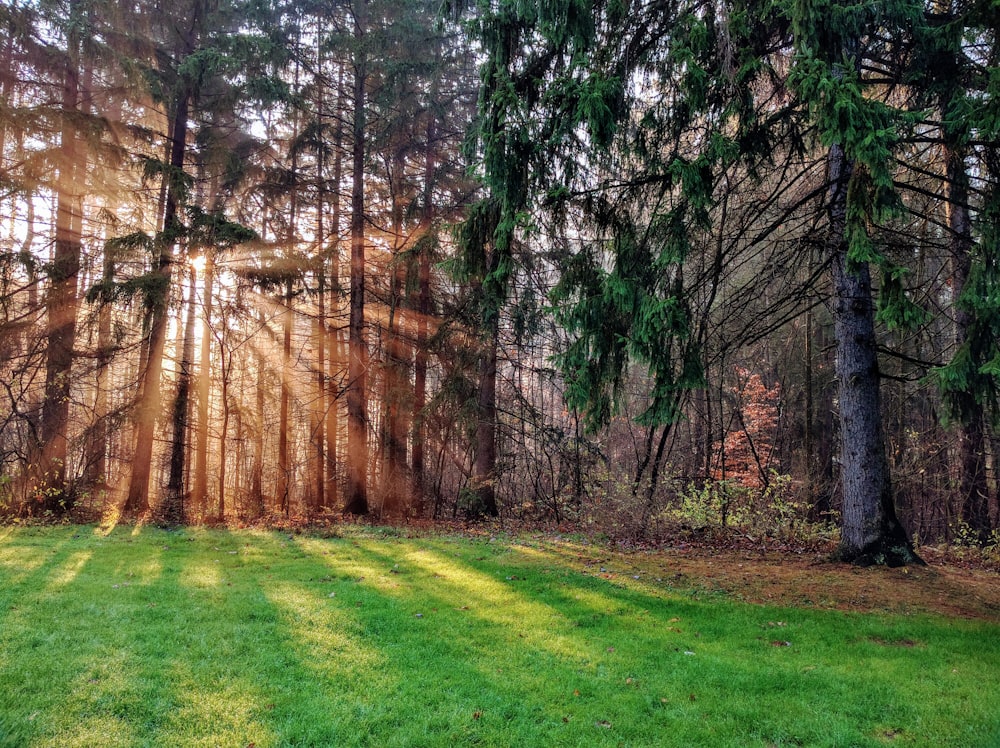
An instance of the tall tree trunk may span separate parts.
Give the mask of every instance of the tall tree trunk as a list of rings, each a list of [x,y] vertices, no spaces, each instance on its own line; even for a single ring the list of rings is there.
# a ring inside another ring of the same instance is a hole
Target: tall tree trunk
[[[172,415],[172,436],[169,475],[165,503],[160,512],[160,520],[171,524],[176,524],[185,522],[186,511],[184,506],[185,480],[185,468],[187,463],[191,378],[194,350],[194,330],[196,318],[196,270],[190,266],[188,297],[177,383]]]
[[[828,155],[830,190],[829,194],[827,251],[830,255],[834,289],[834,310],[841,431],[841,479],[843,490],[842,535],[837,557],[853,563],[898,565],[919,560],[896,516],[882,430],[878,367],[871,282],[868,264],[851,260],[846,236],[848,187],[855,167],[839,144],[833,144]]]
[[[499,335],[498,327],[495,318],[482,342],[483,346],[479,361],[479,385],[477,403],[477,412],[478,418],[475,436],[476,452],[473,468],[472,487],[477,496],[478,506],[472,508],[476,514],[480,512],[490,516],[499,515],[495,489],[496,475],[496,435],[497,417],[496,404],[497,354]]]
[[[414,304],[416,321],[414,372],[411,464],[414,508],[418,516],[424,512],[425,495],[424,472],[426,430],[424,426],[428,359],[428,327],[431,310],[430,292],[432,235],[434,228],[435,213],[433,193],[436,165],[436,137],[437,125],[435,115],[430,111],[426,131],[426,147],[424,177],[421,249],[418,256],[418,274],[417,297]]]
[[[316,240],[314,260],[316,264],[317,298],[317,314],[314,324],[313,336],[316,351],[313,435],[315,472],[315,509],[322,512],[327,506],[326,490],[327,486],[326,469],[326,399],[327,313],[326,304],[327,242],[325,218],[326,196],[325,169],[325,152],[323,146],[317,148],[316,165]],[[322,34],[316,33],[316,59],[315,100],[318,131],[322,140],[324,129],[324,58],[322,44]]]
[[[403,339],[404,322],[402,296],[405,281],[406,265],[400,255],[403,243],[403,209],[401,191],[403,179],[403,163],[400,157],[393,165],[391,180],[395,185],[393,190],[392,225],[394,241],[389,300],[389,315],[386,333],[385,362],[383,382],[384,431],[383,457],[381,479],[382,504],[380,514],[388,516],[398,516],[404,511],[409,495],[406,456],[406,439],[408,430],[405,424],[405,412],[407,397],[409,351]]]
[[[148,357],[144,370],[136,421],[135,449],[132,460],[132,470],[124,510],[129,513],[139,514],[149,509],[148,489],[152,462],[155,425],[160,406],[160,382],[167,331],[173,245],[180,228],[179,217],[179,197],[173,184],[169,184],[166,191],[163,230],[157,241],[159,252],[154,270],[161,292],[150,301],[150,329],[148,339]],[[191,90],[186,88],[178,98],[171,127],[169,167],[179,174],[183,170],[188,126],[188,113]]]
[[[14,61],[13,57],[14,43],[14,34],[7,34],[7,41],[3,47],[3,51],[0,55],[0,100],[5,107],[10,105],[10,92],[14,79]],[[7,123],[5,119],[0,119],[0,168],[3,168],[6,155],[6,147]]]
[[[326,508],[326,454],[325,414],[327,406],[326,397],[326,308],[325,269],[321,263],[317,272],[318,292],[318,306],[313,333],[316,351],[315,372],[315,387],[312,424],[314,453],[315,511],[321,511]],[[317,238],[319,242],[321,230]]]
[[[207,516],[209,419],[210,415],[211,355],[212,335],[212,317],[214,274],[214,261],[210,251],[206,250],[206,256],[203,283],[202,325],[200,347],[198,378],[197,445],[192,495],[192,504],[201,517]]]
[[[278,437],[278,469],[275,499],[278,503],[279,510],[287,515],[291,512],[289,498],[290,488],[288,435],[289,423],[289,406],[291,382],[291,349],[292,315],[291,305],[292,293],[292,281],[290,277],[286,282],[282,318],[283,337],[282,356],[280,407]]]
[[[339,321],[342,308],[342,292],[340,257],[341,235],[341,195],[340,186],[343,175],[343,149],[344,127],[340,117],[335,124],[333,153],[334,159],[332,180],[337,189],[331,190],[330,247],[329,253],[330,269],[329,283],[330,295],[329,313],[334,323],[324,322],[328,343],[327,400],[325,429],[327,442],[325,471],[327,480],[326,497],[328,506],[335,507],[339,501],[337,483],[338,458],[337,453],[340,441],[339,395],[338,380],[344,360],[342,339],[339,327]],[[342,112],[345,95],[343,84],[344,68],[341,64],[338,69],[336,111]]]
[[[251,502],[250,513],[253,518],[260,517],[264,512],[263,473],[265,438],[265,381],[266,363],[263,356],[258,356],[256,364],[255,402],[256,430],[254,436],[254,441],[250,483],[250,496]],[[263,327],[265,323],[263,313],[260,313],[259,326]]]
[[[947,214],[950,233],[949,245],[952,274],[952,290],[954,302],[954,329],[956,350],[962,350],[970,344],[970,331],[974,323],[974,315],[964,303],[963,296],[971,273],[973,244],[971,220],[968,205],[968,190],[969,182],[963,151],[954,144],[954,134],[946,131],[944,153],[946,176],[945,182]],[[952,393],[955,408],[961,419],[958,428],[958,460],[960,480],[961,519],[981,542],[985,543],[990,536],[989,492],[987,480],[987,427],[982,408],[974,394],[967,390]]]
[[[101,298],[98,313],[98,336],[96,356],[96,382],[94,400],[94,418],[87,444],[84,483],[87,490],[96,491],[106,489],[108,482],[107,470],[109,391],[108,381],[109,369],[113,354],[111,304],[109,299]],[[113,281],[115,272],[114,258],[106,251],[103,258],[102,282],[107,286]]]
[[[84,485],[88,491],[99,493],[106,491],[109,484],[108,468],[109,434],[108,420],[109,408],[109,371],[114,353],[114,344],[112,338],[112,305],[109,293],[99,298],[98,319],[98,337],[96,355],[96,376],[93,421],[86,446]],[[106,289],[110,289],[115,277],[116,267],[114,254],[105,247],[102,259],[101,284]],[[122,115],[122,102],[116,96],[106,114],[113,128],[120,123]],[[110,204],[107,208],[109,213],[115,213],[115,206]],[[110,226],[104,239],[110,239]]]
[[[228,429],[231,413],[229,403],[230,372],[232,361],[231,356],[227,364],[224,342],[220,341],[221,385],[221,417],[219,440],[219,452],[218,493],[216,509],[216,518],[218,522],[224,522],[226,510],[227,449]]]
[[[347,395],[348,425],[348,458],[345,512],[357,515],[368,514],[367,488],[367,469],[368,457],[366,403],[368,352],[364,335],[365,269],[364,190],[366,73],[367,65],[365,49],[366,0],[354,0],[356,51],[353,104],[353,163],[351,213],[350,309],[349,320],[349,357]]]
[[[70,507],[74,500],[67,484],[69,410],[78,305],[78,275],[80,267],[82,207],[81,185],[84,178],[83,152],[77,138],[73,115],[79,108],[79,34],[73,29],[69,34],[62,92],[62,113],[59,174],[57,185],[55,252],[49,272],[50,283],[46,301],[47,322],[45,393],[41,422],[42,454],[38,479],[40,510],[60,512]],[[75,3],[70,4],[70,16],[76,18]]]

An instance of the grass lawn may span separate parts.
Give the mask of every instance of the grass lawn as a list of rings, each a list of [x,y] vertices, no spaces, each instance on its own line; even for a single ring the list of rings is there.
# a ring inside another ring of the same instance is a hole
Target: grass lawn
[[[0,528],[0,745],[27,746],[630,746],[1000,746],[1000,620],[995,615],[947,616],[904,602],[882,610],[846,611],[823,605],[828,575],[856,580],[862,596],[896,569],[864,573],[817,570],[808,605],[768,605],[744,601],[738,584],[727,590],[685,571],[666,554],[616,554],[596,546],[542,537],[473,538],[445,533],[403,538],[403,532],[350,528],[333,538],[275,532],[120,527],[107,534],[94,527]],[[748,566],[745,589],[766,587]]]

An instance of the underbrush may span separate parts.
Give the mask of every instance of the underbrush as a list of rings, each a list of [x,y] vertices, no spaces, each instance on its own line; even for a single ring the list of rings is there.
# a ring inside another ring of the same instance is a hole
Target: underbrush
[[[749,487],[732,480],[714,481],[667,481],[656,490],[608,481],[591,491],[594,498],[582,514],[581,523],[617,542],[638,542],[667,543],[681,539],[743,544],[786,545],[819,548],[835,545],[839,538],[836,514],[828,513],[820,522],[810,518],[808,506],[798,498],[798,488],[787,475],[772,474],[766,486]]]

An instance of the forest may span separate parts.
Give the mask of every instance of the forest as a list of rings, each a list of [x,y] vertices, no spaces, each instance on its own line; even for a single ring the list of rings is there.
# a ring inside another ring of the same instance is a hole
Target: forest
[[[795,532],[834,538],[844,560],[893,564],[919,561],[914,546],[939,541],[998,546],[1000,426],[1000,8],[990,0],[907,0],[853,4],[832,0],[493,0],[468,4],[423,0],[6,0],[0,9],[0,510],[7,518],[144,519],[171,524],[360,517],[389,522],[488,518],[575,527],[616,537],[648,540],[721,528],[757,538]]]

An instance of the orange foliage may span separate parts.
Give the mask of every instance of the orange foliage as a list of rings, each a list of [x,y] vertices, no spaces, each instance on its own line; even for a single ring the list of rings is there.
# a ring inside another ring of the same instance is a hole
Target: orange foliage
[[[733,399],[733,417],[723,443],[726,469],[725,476],[748,488],[761,488],[770,465],[774,449],[774,436],[778,421],[778,406],[780,399],[780,387],[776,384],[769,389],[763,382],[760,375],[742,367],[736,367],[737,383],[729,389]]]

